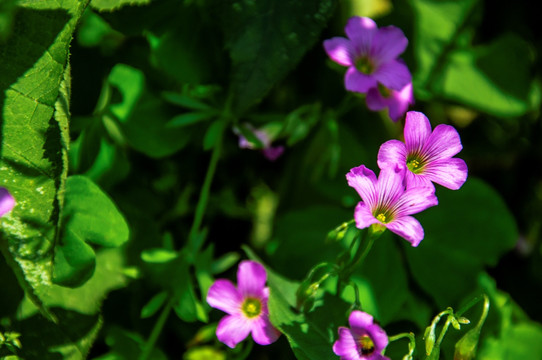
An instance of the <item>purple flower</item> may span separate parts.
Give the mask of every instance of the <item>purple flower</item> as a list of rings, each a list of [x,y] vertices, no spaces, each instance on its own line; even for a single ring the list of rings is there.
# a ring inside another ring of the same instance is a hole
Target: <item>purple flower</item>
[[[339,356],[341,360],[389,360],[389,358],[381,354],[388,344],[388,338],[385,332],[379,325],[374,323],[373,317],[371,315],[361,311],[355,310],[349,315],[349,322],[350,328],[343,327],[339,327],[338,331],[339,335],[339,339],[334,343],[333,348],[334,353]]]
[[[15,204],[15,200],[8,190],[2,187],[0,187],[0,216],[4,216],[7,213],[12,210]]]
[[[434,193],[435,189],[431,186],[416,187],[405,190],[403,181],[405,171],[403,167],[398,166],[382,169],[377,180],[373,171],[363,165],[351,169],[346,176],[349,185],[355,189],[363,200],[356,206],[354,217],[357,228],[362,229],[370,226],[374,229],[386,228],[404,238],[415,247],[423,240],[424,232],[420,223],[410,215],[420,212],[432,206],[437,205],[438,201]]]
[[[250,124],[245,124],[245,127],[252,131],[253,134],[259,139],[263,146],[262,151],[263,155],[270,161],[274,161],[282,154],[284,150],[284,146],[271,146],[272,140],[268,132],[263,129],[254,129]],[[255,149],[254,144],[250,142],[241,134],[239,130],[233,129],[239,137],[239,148]]]
[[[267,303],[269,295],[269,289],[265,286],[267,275],[263,266],[257,262],[246,260],[239,264],[237,275],[238,287],[228,280],[224,279],[217,279],[210,288],[207,297],[207,301],[210,306],[230,314],[221,319],[216,330],[217,338],[232,349],[251,333],[255,342],[261,345],[267,345],[275,342],[281,333],[274,328],[269,319]]]
[[[341,65],[348,67],[345,77],[345,86],[347,90],[356,92],[365,93],[372,88],[376,88],[379,83],[392,90],[400,90],[411,81],[411,75],[406,65],[397,58],[405,49],[408,44],[408,40],[400,29],[393,26],[384,27],[379,29],[372,19],[365,17],[351,17],[345,27],[345,32],[348,38],[336,37],[323,42],[325,50],[332,60]]]
[[[458,132],[451,126],[442,124],[437,126],[431,133],[431,125],[427,117],[419,112],[409,111],[406,116],[404,131],[405,143],[397,140],[391,140],[381,145],[378,155],[378,164],[380,168],[393,167],[397,164],[407,167],[405,178],[407,188],[422,186],[433,186],[432,182],[436,183],[453,190],[459,189],[465,183],[468,173],[468,169],[464,160],[452,157],[461,151],[462,146]]]
[[[387,107],[390,118],[395,122],[405,114],[408,109],[409,105],[413,104],[414,100],[412,88],[412,83],[410,82],[400,90],[394,90],[388,89],[381,85],[375,88],[369,89],[366,98],[367,107],[373,111],[379,111]]]

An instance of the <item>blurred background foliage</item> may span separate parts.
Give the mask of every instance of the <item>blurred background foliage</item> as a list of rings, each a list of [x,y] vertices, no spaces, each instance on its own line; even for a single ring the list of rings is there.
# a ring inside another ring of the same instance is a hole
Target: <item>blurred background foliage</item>
[[[542,291],[542,124],[540,112],[540,29],[536,13],[527,2],[467,0],[342,0],[288,1],[258,0],[92,0],[87,8],[69,0],[60,9],[52,2],[9,0],[0,2],[0,48],[4,145],[11,133],[19,140],[9,147],[25,149],[24,141],[35,141],[12,126],[11,110],[28,105],[10,92],[17,77],[36,74],[49,80],[27,94],[45,103],[50,112],[40,117],[29,110],[29,118],[40,124],[43,137],[38,148],[55,139],[55,159],[47,183],[32,184],[33,173],[19,169],[3,145],[2,178],[26,183],[29,190],[41,185],[54,206],[20,188],[16,194],[30,203],[2,221],[4,261],[0,262],[0,303],[0,331],[20,332],[21,350],[0,346],[0,356],[15,352],[23,359],[135,359],[140,356],[158,318],[172,310],[149,359],[242,359],[246,348],[230,350],[215,340],[214,329],[222,314],[206,305],[205,294],[215,278],[234,278],[237,261],[243,258],[259,259],[268,266],[272,320],[285,334],[275,345],[252,348],[249,359],[330,359],[337,326],[344,326],[354,295],[348,288],[337,298],[332,280],[320,289],[312,312],[295,314],[295,290],[313,265],[332,260],[348,246],[354,232],[337,242],[326,241],[326,233],[351,218],[359,196],[347,185],[343,174],[362,163],[376,171],[376,155],[381,142],[402,137],[402,123],[393,123],[385,113],[370,113],[362,96],[345,93],[342,68],[328,60],[321,44],[324,39],[344,35],[343,27],[350,15],[373,17],[379,26],[394,25],[402,29],[410,42],[403,57],[412,72],[416,103],[412,108],[428,115],[433,127],[442,122],[456,127],[464,144],[460,155],[469,165],[469,179],[461,190],[453,192],[438,186],[439,205],[417,216],[425,230],[425,239],[417,249],[388,232],[378,240],[363,266],[353,275],[365,311],[372,313],[389,334],[412,331],[418,336],[417,358],[423,359],[422,332],[436,314],[449,306],[457,309],[484,291],[492,303],[478,352],[478,359],[542,359],[542,311],[539,304]],[[250,126],[270,132],[273,144],[285,146],[284,154],[272,163],[262,155],[262,142],[250,134]],[[42,207],[45,224],[36,227],[52,241],[19,229],[14,217],[29,218],[31,209]],[[55,59],[69,50],[69,65],[46,77],[50,59],[37,67],[33,61],[49,51]],[[49,133],[52,110],[61,122],[60,98],[69,104],[69,130],[61,128],[55,138]],[[443,344],[441,359],[453,359],[453,346],[468,327],[464,324],[461,332],[451,329]],[[406,352],[406,343],[391,344],[386,355],[399,360]],[[18,246],[19,239],[34,239],[28,244],[38,255],[29,258]],[[248,138],[255,150],[239,149],[239,132]],[[477,306],[465,314],[474,325],[482,311]],[[39,272],[50,272],[50,282],[34,279]],[[69,146],[60,146],[69,135]],[[69,216],[81,212],[89,217]]]

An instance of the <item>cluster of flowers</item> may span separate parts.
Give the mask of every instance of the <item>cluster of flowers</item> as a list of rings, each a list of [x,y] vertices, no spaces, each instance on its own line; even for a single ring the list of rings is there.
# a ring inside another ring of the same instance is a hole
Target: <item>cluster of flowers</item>
[[[433,182],[456,191],[466,182],[468,171],[465,161],[454,156],[461,151],[462,146],[458,132],[451,125],[439,124],[432,132],[430,122],[423,113],[411,111],[406,116],[404,131],[404,143],[397,140],[390,140],[381,145],[378,154],[377,163],[381,170],[377,180],[373,171],[363,165],[353,168],[346,176],[349,185],[357,191],[363,201],[359,202],[355,210],[354,217],[358,228],[363,229],[371,226],[375,230],[386,228],[404,238],[414,246],[418,246],[423,239],[424,233],[422,226],[412,215],[438,204]]]
[[[422,226],[412,215],[438,204],[434,183],[453,190],[459,189],[466,180],[469,171],[464,160],[453,157],[463,149],[458,132],[452,126],[441,124],[432,129],[429,119],[422,113],[406,110],[413,102],[411,75],[405,64],[397,58],[406,48],[408,41],[400,29],[390,26],[378,29],[374,21],[363,17],[352,17],[344,28],[348,38],[335,37],[324,42],[324,48],[333,61],[348,67],[345,77],[345,86],[347,90],[366,94],[367,107],[375,112],[387,107],[391,118],[396,121],[406,113],[404,132],[404,141],[390,140],[381,145],[376,159],[381,172],[377,178],[373,171],[362,165],[351,169],[346,176],[348,184],[356,190],[362,199],[357,205],[353,215],[358,229],[370,228],[376,234],[388,229],[407,240],[414,247],[418,246],[425,236]],[[251,334],[255,342],[261,345],[268,345],[277,340],[281,333],[270,323],[268,308],[269,289],[265,286],[267,278],[265,268],[255,261],[242,261],[239,266],[237,275],[238,287],[226,279],[218,279],[210,288],[207,297],[208,304],[227,313],[219,322],[216,333],[218,339],[232,348]],[[355,309],[348,318],[350,327],[338,327],[339,337],[333,345],[333,352],[343,360],[390,360],[382,354],[389,341],[385,331],[376,323],[371,315]],[[272,160],[279,156],[283,149],[274,149],[263,131],[253,131],[270,154],[265,156]],[[250,148],[249,144],[241,135],[240,147]]]
[[[238,287],[226,279],[217,279],[210,288],[207,297],[208,304],[227,313],[219,322],[216,332],[217,338],[232,349],[251,334],[254,341],[261,345],[267,345],[276,341],[281,333],[270,323],[267,303],[270,290],[265,286],[267,275],[264,267],[255,261],[245,260],[239,264],[237,275]],[[361,311],[356,310],[351,313],[349,317],[350,328],[339,327],[339,339],[333,344],[333,351],[343,359],[348,360],[383,360],[388,359],[381,354],[388,344],[388,338],[385,332],[379,325],[375,323],[372,316]]]
[[[376,24],[372,19],[364,17],[351,17],[345,27],[345,32],[348,38],[337,37],[324,41],[324,49],[332,60],[340,65],[348,67],[344,78],[345,88],[349,91],[366,94],[366,103],[368,108],[373,111],[378,111],[387,108],[391,120],[396,121],[404,115],[410,105],[414,103],[412,84],[412,77],[407,66],[397,57],[404,52],[408,44],[408,40],[399,28],[392,26],[378,28]]]

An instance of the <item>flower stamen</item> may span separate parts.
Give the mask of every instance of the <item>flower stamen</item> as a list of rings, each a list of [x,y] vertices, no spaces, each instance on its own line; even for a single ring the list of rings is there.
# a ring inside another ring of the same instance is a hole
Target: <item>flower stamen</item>
[[[371,338],[367,335],[363,335],[359,340],[360,350],[360,354],[363,355],[371,355],[375,350],[375,345]]]
[[[375,68],[370,58],[363,56],[356,58],[355,64],[355,68],[359,71],[364,74],[371,74],[374,72]]]
[[[377,219],[383,223],[386,223],[386,218],[385,214],[381,213],[377,215],[376,218]]]
[[[246,317],[251,318],[257,317],[261,313],[262,305],[260,300],[253,298],[246,298],[241,307],[241,309],[243,313]]]

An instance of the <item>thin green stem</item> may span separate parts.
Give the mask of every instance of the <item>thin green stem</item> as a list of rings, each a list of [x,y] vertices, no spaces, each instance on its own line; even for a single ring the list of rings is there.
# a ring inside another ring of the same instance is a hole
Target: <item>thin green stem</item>
[[[151,354],[155,344],[163,328],[172,309],[173,305],[173,299],[171,296],[166,305],[162,310],[158,319],[154,326],[150,335],[146,343],[142,354],[139,358],[139,360],[147,360]]]
[[[396,341],[403,338],[408,338],[409,340],[409,351],[407,355],[406,356],[407,359],[412,359],[415,349],[416,345],[416,341],[415,336],[412,332],[409,333],[402,333],[392,336],[388,338],[390,343],[391,342]]]
[[[195,213],[194,220],[188,237],[191,247],[197,248],[198,246],[195,244],[207,205],[210,191],[210,189],[220,155],[222,142],[222,132],[218,137],[212,153],[211,158],[200,194]]]
[[[450,324],[451,324],[453,315],[449,315],[443,327],[435,344],[435,348],[440,349],[440,346],[445,335],[447,331]]]

